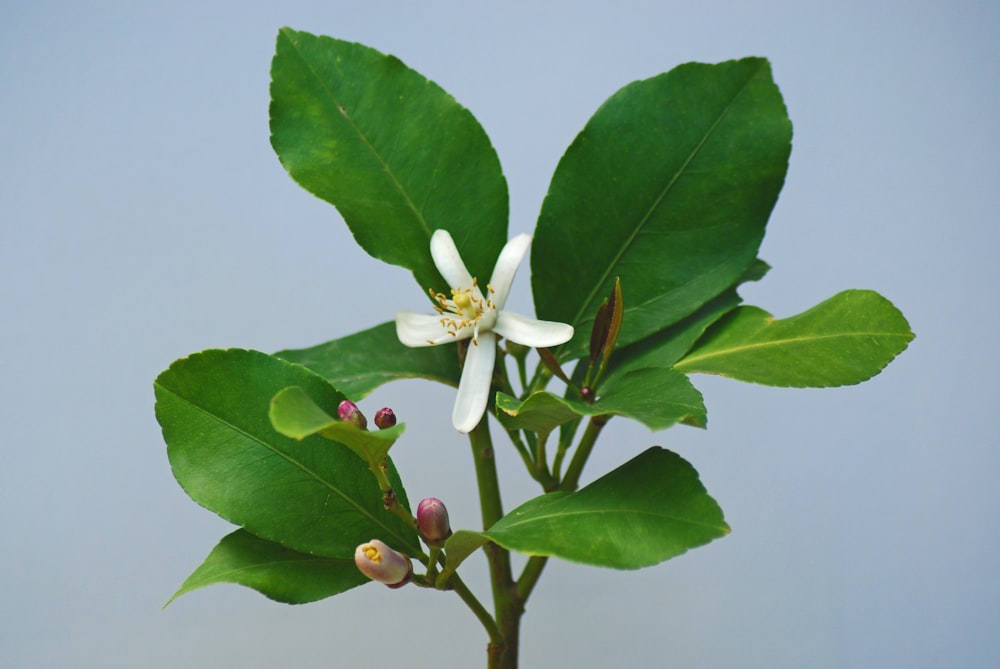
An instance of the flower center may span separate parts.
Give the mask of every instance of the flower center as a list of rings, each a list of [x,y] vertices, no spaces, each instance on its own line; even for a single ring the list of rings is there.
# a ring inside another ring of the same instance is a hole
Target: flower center
[[[435,293],[432,289],[428,292],[438,305],[435,309],[443,317],[439,320],[443,328],[452,336],[457,336],[461,330],[473,327],[472,343],[476,345],[480,329],[487,331],[492,327],[496,320],[496,306],[489,297],[484,298],[478,289],[477,280],[473,279],[472,286],[452,289],[450,299],[442,293]],[[493,288],[487,285],[488,295],[493,293]]]

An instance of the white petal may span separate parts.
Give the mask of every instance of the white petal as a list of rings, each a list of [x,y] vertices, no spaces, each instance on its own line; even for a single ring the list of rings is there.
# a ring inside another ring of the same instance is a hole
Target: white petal
[[[509,240],[502,250],[496,264],[490,280],[490,285],[494,291],[492,299],[497,309],[502,309],[505,304],[518,267],[531,244],[532,239],[529,234],[523,233]]]
[[[451,289],[472,287],[473,278],[466,267],[450,234],[446,230],[440,229],[432,234],[430,250],[436,267]]]
[[[574,330],[572,326],[558,322],[538,320],[507,311],[500,311],[492,331],[516,343],[533,347],[551,347],[567,342],[573,337]]]
[[[492,333],[479,333],[478,344],[470,343],[467,352],[452,416],[453,425],[459,432],[467,433],[476,427],[482,418],[488,402],[494,367],[496,348],[496,336]]]
[[[412,312],[399,312],[396,316],[396,330],[398,339],[406,346],[413,347],[420,347],[448,343],[467,338],[472,335],[472,328],[467,326],[453,335],[441,324],[442,316],[435,314],[424,314]]]

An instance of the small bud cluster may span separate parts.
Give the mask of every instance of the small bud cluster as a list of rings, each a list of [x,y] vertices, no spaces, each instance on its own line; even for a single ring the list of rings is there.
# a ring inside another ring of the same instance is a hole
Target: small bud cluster
[[[408,583],[413,577],[412,561],[409,557],[393,549],[378,539],[373,539],[357,547],[355,554],[355,562],[359,570],[372,580],[383,583],[392,588],[398,588]],[[438,498],[427,498],[418,503],[416,520],[419,531],[424,540],[429,546],[439,547],[452,534],[447,509]]]
[[[353,424],[362,430],[367,430],[368,423],[367,419],[355,403],[348,400],[342,400],[338,407],[338,417],[341,421]],[[382,430],[393,427],[396,423],[396,417],[392,409],[388,407],[383,407],[376,412],[374,419],[375,426]]]

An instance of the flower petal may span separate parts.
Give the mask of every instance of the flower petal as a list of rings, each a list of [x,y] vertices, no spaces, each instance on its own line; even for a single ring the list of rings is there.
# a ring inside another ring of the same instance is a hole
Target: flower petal
[[[473,278],[466,267],[451,236],[446,230],[438,229],[432,234],[430,249],[436,267],[451,289],[466,288],[473,286]]]
[[[476,427],[481,420],[488,402],[494,368],[496,349],[496,336],[491,332],[481,332],[478,337],[478,344],[470,343],[466,355],[452,416],[453,425],[459,432],[467,433]]]
[[[509,240],[502,250],[496,264],[490,280],[490,286],[493,290],[492,300],[498,310],[504,307],[517,270],[525,254],[530,246],[532,239],[529,234],[523,233]]]
[[[507,311],[500,311],[493,329],[494,332],[516,343],[533,347],[551,347],[567,342],[573,337],[574,327],[563,323],[539,320]]]
[[[474,329],[470,326],[463,328],[452,334],[442,324],[442,316],[435,314],[423,314],[412,312],[399,312],[396,316],[396,328],[397,336],[401,343],[410,347],[421,347],[452,342],[468,338],[472,335]]]

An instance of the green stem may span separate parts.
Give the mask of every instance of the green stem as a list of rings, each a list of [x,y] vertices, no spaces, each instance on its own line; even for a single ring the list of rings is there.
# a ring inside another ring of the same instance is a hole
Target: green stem
[[[560,489],[569,492],[576,490],[584,466],[603,427],[611,416],[595,416],[590,419],[567,469],[566,474],[561,483]]]
[[[488,669],[516,669],[517,663],[520,618],[524,608],[515,596],[509,552],[492,542],[483,547],[489,566],[496,620],[501,636],[499,641],[492,638],[488,647]],[[472,448],[479,491],[483,527],[486,531],[504,515],[492,442],[489,431],[488,419],[484,418],[469,435]]]
[[[517,599],[521,602],[522,606],[526,602],[537,582],[548,560],[548,556],[533,556],[530,557],[521,574],[517,582],[515,592]]]
[[[482,604],[468,588],[457,574],[453,574],[449,579],[448,584],[471,610],[483,625],[490,639],[490,646],[497,645],[503,646],[503,637],[499,628],[493,618]]]

